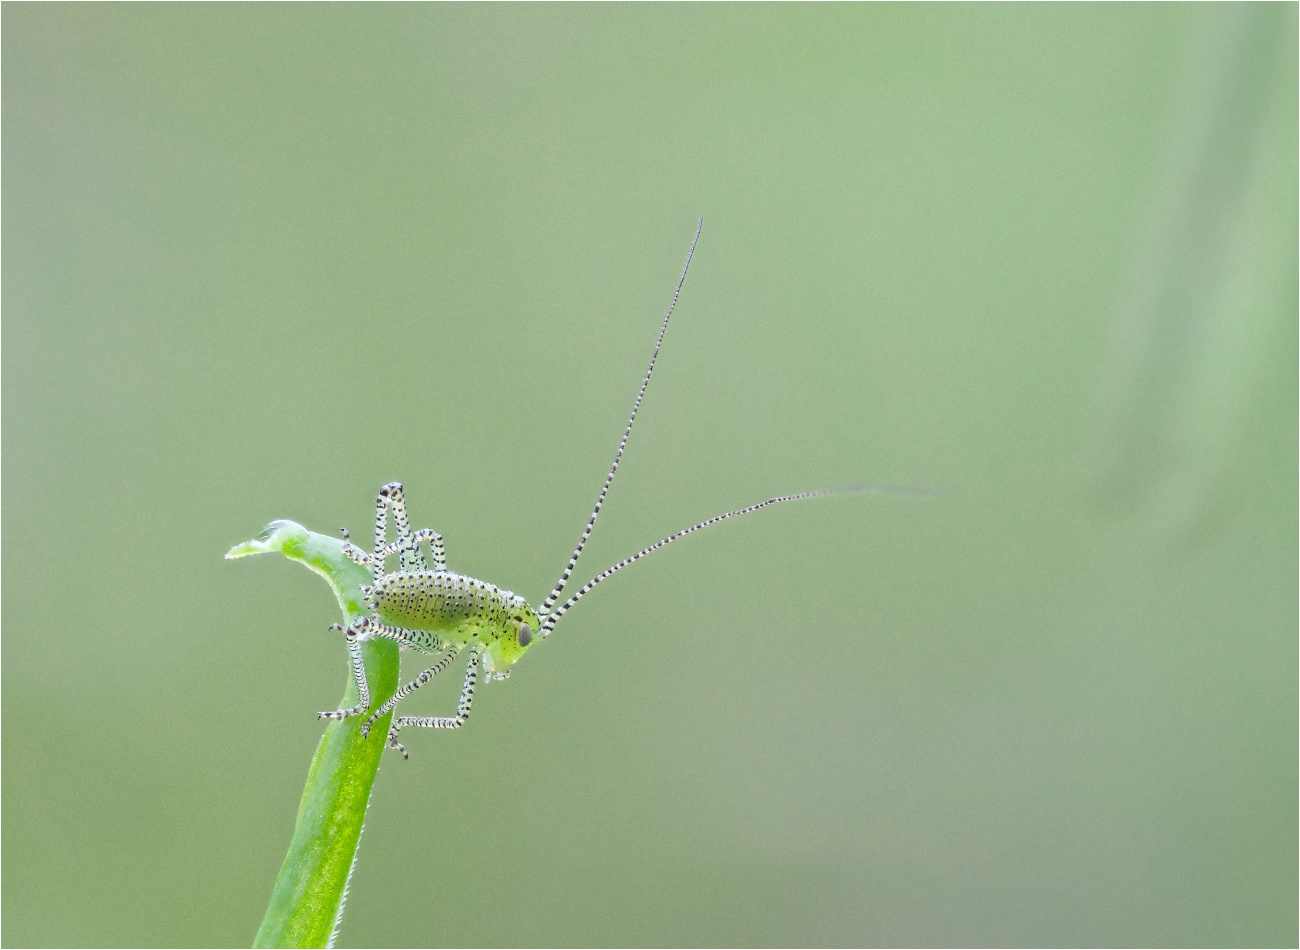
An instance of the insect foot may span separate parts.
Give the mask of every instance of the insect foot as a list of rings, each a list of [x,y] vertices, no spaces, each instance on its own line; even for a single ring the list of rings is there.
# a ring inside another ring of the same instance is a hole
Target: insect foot
[[[409,760],[409,755],[405,747],[397,740],[398,730],[394,728],[389,734],[387,738],[386,747],[400,752],[405,760]]]

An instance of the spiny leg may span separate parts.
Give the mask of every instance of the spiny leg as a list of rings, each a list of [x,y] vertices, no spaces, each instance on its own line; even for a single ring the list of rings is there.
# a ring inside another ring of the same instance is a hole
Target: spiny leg
[[[351,542],[350,537],[350,533],[346,527],[341,527],[340,530],[343,541],[343,554],[358,564],[363,565],[371,564],[375,561],[373,555],[365,551]]]
[[[384,557],[378,555],[379,551],[387,546],[387,534],[388,514],[390,495],[395,492],[398,498],[401,499],[401,482],[392,482],[382,487],[377,498],[374,543],[373,549],[376,553],[373,567],[375,579],[377,582],[384,572]],[[398,517],[396,527],[399,541],[402,535],[401,526],[402,518]],[[405,511],[403,503],[399,509],[404,517]]]
[[[342,530],[345,543],[343,552],[358,564],[372,564],[376,582],[384,573],[384,562],[387,556],[397,553],[402,570],[429,569],[419,546],[420,540],[429,540],[435,570],[446,570],[445,554],[442,536],[432,529],[411,530],[400,482],[393,482],[381,487],[376,504],[375,537],[374,551],[369,554],[351,543],[346,529]],[[390,545],[387,540],[387,512],[391,507],[397,539]]]
[[[394,719],[390,728],[386,745],[401,752],[404,758],[409,758],[407,751],[397,739],[400,729],[407,726],[454,729],[464,724],[470,714],[480,655],[477,647],[472,647],[470,653],[469,661],[456,717],[402,717]]]
[[[367,563],[372,556],[382,562],[388,556],[396,554],[401,557],[403,570],[419,569],[427,570],[428,566],[418,547],[420,540],[428,540],[434,556],[435,570],[445,570],[445,557],[442,544],[442,536],[432,529],[426,528],[414,532],[405,538],[387,544],[370,555],[364,555],[368,560],[360,563]],[[413,562],[414,566],[408,566]]]
[[[388,554],[397,553],[403,570],[428,568],[416,544],[411,541],[411,532],[402,494],[401,482],[392,482],[382,487],[377,498],[373,552],[369,554],[351,543],[346,529],[342,529],[344,540],[344,553],[359,565],[372,564],[374,582],[378,582],[384,573],[384,561]],[[388,512],[391,505],[397,537],[395,545],[389,545],[387,539]]]
[[[427,682],[446,669],[461,651],[463,645],[458,645],[451,648],[450,652],[441,659],[432,667],[424,671],[413,681],[397,690],[392,697],[371,715],[361,727],[362,736],[367,736],[373,723],[384,715],[410,693]]]
[[[431,528],[418,529],[412,536],[412,544],[416,546],[417,554],[419,540],[429,540],[433,563],[433,570],[438,571],[447,571],[443,537]]]
[[[447,645],[440,636],[428,631],[392,626],[364,617],[365,623],[365,631],[371,636],[385,638],[398,643],[402,649],[408,648],[427,655],[435,655],[443,651]]]
[[[403,487],[400,482],[392,482],[381,489],[380,500],[384,495],[384,489],[388,491],[388,503],[392,511],[398,541],[401,545],[397,550],[402,570],[429,568],[418,546],[420,540],[429,540],[434,563],[434,570],[446,570],[446,564],[442,536],[432,529],[426,528],[412,532],[404,500]],[[376,549],[383,543],[377,540]]]
[[[445,643],[441,638],[430,632],[386,625],[368,617],[360,617],[353,621],[345,628],[338,624],[331,624],[330,630],[343,630],[359,694],[359,702],[352,708],[318,712],[318,718],[345,719],[361,714],[369,707],[370,695],[360,646],[364,639],[378,637],[392,640],[403,646],[428,654],[436,654],[445,648]]]
[[[346,629],[338,624],[332,624],[329,629],[343,630],[353,669],[354,678],[358,688],[359,702],[352,708],[318,712],[318,718],[343,720],[364,712],[369,706],[370,696],[361,649],[361,635],[373,621],[363,617],[353,621]]]

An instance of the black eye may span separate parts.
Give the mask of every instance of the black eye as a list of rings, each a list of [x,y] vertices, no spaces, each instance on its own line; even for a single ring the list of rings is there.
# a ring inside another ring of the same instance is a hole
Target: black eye
[[[527,623],[521,623],[517,633],[517,642],[520,647],[527,647],[530,643],[533,635],[531,629]]]

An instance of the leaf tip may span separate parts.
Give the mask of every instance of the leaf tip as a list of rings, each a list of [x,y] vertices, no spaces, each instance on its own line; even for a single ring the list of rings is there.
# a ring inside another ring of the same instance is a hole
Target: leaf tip
[[[306,539],[308,533],[306,529],[294,522],[286,520],[276,520],[267,525],[256,538],[235,545],[225,555],[225,559],[233,559],[253,554],[278,552],[286,554],[286,548],[294,544],[299,544]]]

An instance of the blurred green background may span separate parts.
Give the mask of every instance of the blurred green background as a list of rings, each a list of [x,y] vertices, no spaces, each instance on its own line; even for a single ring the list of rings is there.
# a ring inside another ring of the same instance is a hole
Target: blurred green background
[[[276,517],[366,537],[379,485],[403,479],[415,523],[442,531],[453,568],[541,600],[564,564],[603,479],[699,214],[706,226],[654,383],[579,579],[685,524],[781,492],[861,481],[943,486],[937,500],[854,496],[785,507],[693,537],[601,586],[506,682],[483,690],[466,730],[409,736],[412,758],[381,767],[340,936],[342,945],[937,944],[1293,944],[1297,941],[1297,6],[206,6],[6,4],[3,11],[3,938],[6,945],[246,945],[253,937],[285,850],[310,756],[348,674],[335,604],[321,580],[280,558],[226,563],[221,555]],[[407,711],[451,710],[454,676]]]

